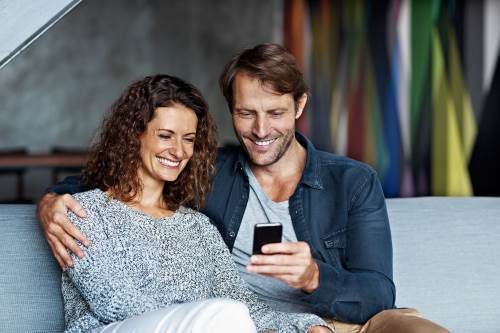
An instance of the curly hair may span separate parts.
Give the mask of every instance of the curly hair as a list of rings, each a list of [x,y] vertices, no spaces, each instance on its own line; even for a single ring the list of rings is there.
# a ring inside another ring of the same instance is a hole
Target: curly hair
[[[163,191],[163,198],[169,210],[177,210],[181,205],[195,209],[203,208],[215,169],[216,143],[216,131],[215,126],[208,112],[208,105],[199,91],[192,85],[176,77],[165,75],[156,75],[147,77],[131,84],[113,105],[102,123],[99,135],[96,142],[91,146],[89,159],[83,170],[82,184],[89,188],[99,188],[104,191],[109,191],[113,197],[125,202],[129,202],[142,193],[143,185],[138,175],[138,171],[142,164],[140,153],[140,137],[145,131],[149,122],[153,119],[156,108],[161,107],[169,107],[175,104],[180,104],[194,111],[198,120],[193,154],[187,165],[176,180],[172,182],[166,182]]]

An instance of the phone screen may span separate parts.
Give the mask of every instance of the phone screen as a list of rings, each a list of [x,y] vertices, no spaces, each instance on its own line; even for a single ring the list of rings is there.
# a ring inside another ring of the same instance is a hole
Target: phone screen
[[[261,249],[263,245],[271,243],[280,243],[282,240],[282,227],[281,223],[261,223],[255,225],[254,228],[253,251],[251,252],[254,254],[262,254]]]

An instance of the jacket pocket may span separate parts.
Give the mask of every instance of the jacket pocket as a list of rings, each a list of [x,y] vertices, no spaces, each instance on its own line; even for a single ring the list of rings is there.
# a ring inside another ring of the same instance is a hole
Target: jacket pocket
[[[330,264],[343,266],[343,262],[345,253],[345,249],[347,244],[346,235],[346,229],[341,229],[328,235],[323,237],[323,244],[326,249],[327,258],[331,261]]]
[[[346,246],[346,229],[341,229],[327,236],[323,237],[324,244],[327,249],[344,249]]]

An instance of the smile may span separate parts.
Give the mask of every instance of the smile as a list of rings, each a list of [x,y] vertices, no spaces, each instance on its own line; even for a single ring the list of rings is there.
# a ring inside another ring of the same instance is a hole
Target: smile
[[[175,161],[164,158],[158,157],[156,157],[160,164],[161,164],[168,167],[175,167],[179,166],[180,162],[181,161]]]
[[[267,146],[271,144],[272,143],[278,139],[276,137],[275,139],[260,141],[251,140],[257,145],[260,146]]]

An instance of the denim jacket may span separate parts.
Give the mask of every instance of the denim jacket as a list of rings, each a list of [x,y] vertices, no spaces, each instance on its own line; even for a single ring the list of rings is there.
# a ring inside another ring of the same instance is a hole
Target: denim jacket
[[[320,276],[318,289],[310,294],[304,292],[301,298],[315,309],[316,314],[349,323],[363,323],[382,310],[393,308],[395,300],[395,287],[392,280],[392,246],[390,230],[384,195],[375,171],[368,166],[359,162],[315,149],[311,142],[298,132],[295,137],[307,150],[307,159],[301,180],[289,201],[289,210],[297,238],[308,243],[319,268]],[[205,207],[202,212],[208,216],[218,229],[227,245],[232,250],[248,200],[249,192],[249,181],[244,169],[246,155],[240,147],[219,149],[217,160],[217,173]],[[70,177],[47,190],[56,193],[75,193],[85,190],[78,185],[79,177]]]

